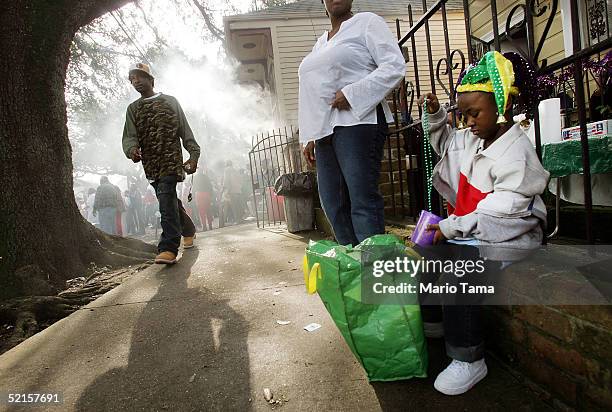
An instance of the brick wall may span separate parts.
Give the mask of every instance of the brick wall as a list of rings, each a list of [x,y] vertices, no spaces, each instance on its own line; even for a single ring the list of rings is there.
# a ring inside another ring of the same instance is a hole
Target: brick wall
[[[385,216],[390,216],[407,214],[409,206],[408,185],[406,178],[406,173],[405,152],[403,147],[397,148],[398,141],[396,136],[390,136],[386,141],[384,149],[383,158],[379,183],[379,188],[384,200],[385,210]],[[400,189],[400,167],[398,160],[402,162],[401,167],[402,179],[403,177],[404,207],[405,211],[402,214],[402,197]],[[395,198],[395,211],[393,208],[393,198]]]
[[[612,308],[608,306],[524,306],[501,307],[489,307],[486,313],[487,325],[488,347],[500,356],[513,367],[520,371],[548,395],[551,401],[561,405],[555,399],[562,401],[565,405],[581,410],[612,410]]]

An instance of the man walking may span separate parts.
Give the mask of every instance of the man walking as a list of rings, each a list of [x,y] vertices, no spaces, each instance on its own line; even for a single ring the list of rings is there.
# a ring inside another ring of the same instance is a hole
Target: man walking
[[[231,160],[227,160],[223,178],[223,191],[226,196],[227,202],[225,203],[231,210],[233,217],[234,224],[238,224],[242,222],[243,210],[241,202],[242,190],[242,184],[241,177],[237,170],[234,168]],[[224,215],[227,218],[227,206]]]
[[[182,235],[184,249],[193,247],[193,239],[195,235],[195,227],[177,196],[176,185],[185,179],[185,172],[192,175],[196,170],[200,152],[200,148],[195,139],[182,109],[175,97],[154,92],[154,78],[148,65],[139,63],[129,71],[129,79],[133,87],[141,94],[140,98],[128,106],[123,136],[123,149],[126,156],[136,163],[142,161],[146,177],[154,188],[158,200],[161,217],[162,234],[158,246],[158,254],[154,263],[163,264],[175,264]],[[184,164],[182,159],[181,140],[190,157]]]
[[[124,236],[123,231],[123,214],[126,210],[126,206],[121,189],[117,186],[111,183],[115,191],[117,200],[117,205],[115,217],[115,234],[122,237]]]
[[[209,230],[213,230],[213,221],[214,219],[212,211],[213,187],[212,183],[205,169],[202,169],[196,177],[194,184],[194,188],[196,196],[197,213],[199,214],[203,232],[204,231]]]
[[[112,235],[117,235],[116,214],[119,207],[120,198],[119,200],[114,184],[111,184],[107,176],[102,176],[100,179],[100,184],[95,193],[93,208],[93,217],[97,216],[99,220],[101,230]]]
[[[129,204],[127,209],[128,233],[132,234],[145,235],[143,209],[143,203],[142,196],[136,184],[132,182],[128,194]]]

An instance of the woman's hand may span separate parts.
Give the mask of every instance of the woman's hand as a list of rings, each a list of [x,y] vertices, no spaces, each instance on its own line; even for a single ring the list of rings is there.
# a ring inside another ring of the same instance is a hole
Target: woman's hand
[[[427,226],[427,230],[435,230],[434,241],[433,239],[433,244],[436,245],[445,241],[446,239],[439,227],[439,224],[430,224]]]
[[[336,92],[336,95],[334,99],[331,104],[332,108],[336,108],[339,110],[350,110],[351,107],[350,104],[341,90],[340,92],[340,90]]]
[[[307,161],[310,166],[314,166],[316,162],[315,154],[314,153],[314,149],[315,145],[313,141],[307,143],[303,150],[304,157],[305,157]]]
[[[425,99],[427,99],[427,110],[429,114],[433,114],[437,112],[440,108],[440,104],[436,95],[432,93],[427,93],[427,94],[420,97],[418,101],[418,105],[421,106],[424,104]]]

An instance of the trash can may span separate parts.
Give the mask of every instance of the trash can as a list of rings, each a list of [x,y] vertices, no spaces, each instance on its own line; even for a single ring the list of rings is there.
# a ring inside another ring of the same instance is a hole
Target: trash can
[[[264,219],[267,219],[268,223],[273,222],[280,222],[285,221],[284,204],[284,197],[279,195],[275,193],[274,187],[266,187],[264,194],[265,198],[266,208],[267,213]]]
[[[276,180],[274,189],[277,195],[284,197],[284,209],[288,232],[293,233],[314,229],[314,203],[313,199],[315,184],[315,175],[311,172],[302,172],[298,173],[290,173],[282,175]]]

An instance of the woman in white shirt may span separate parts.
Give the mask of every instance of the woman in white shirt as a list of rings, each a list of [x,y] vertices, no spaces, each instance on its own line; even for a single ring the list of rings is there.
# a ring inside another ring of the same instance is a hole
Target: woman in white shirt
[[[337,241],[341,244],[356,244],[375,234],[384,233],[384,204],[378,185],[383,148],[387,133],[387,124],[392,121],[392,114],[384,98],[398,85],[405,73],[405,62],[397,43],[385,21],[374,13],[359,13],[355,15],[351,12],[352,0],[325,0],[326,9],[331,21],[332,30],[324,33],[318,40],[310,54],[304,58],[299,69],[299,119],[300,141],[305,143],[304,154],[312,165],[316,159],[319,191],[323,208],[334,230]]]

